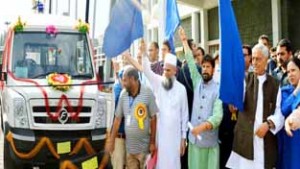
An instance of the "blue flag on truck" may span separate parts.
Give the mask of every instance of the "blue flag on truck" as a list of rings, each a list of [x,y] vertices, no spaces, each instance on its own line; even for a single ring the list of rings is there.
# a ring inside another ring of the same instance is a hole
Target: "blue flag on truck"
[[[241,111],[243,111],[243,96],[245,69],[243,52],[242,51],[242,45],[233,9],[231,4],[231,0],[219,0],[219,11],[220,25],[219,23],[220,29],[220,46],[221,68],[220,91],[220,98],[224,103],[231,104],[238,108]]]
[[[113,7],[111,13],[110,21],[108,26],[105,31],[104,38],[103,46],[103,50],[106,56],[110,58],[117,56],[129,48],[134,40],[143,37],[144,32],[143,31],[143,23],[141,11],[137,8],[131,0],[118,0]]]

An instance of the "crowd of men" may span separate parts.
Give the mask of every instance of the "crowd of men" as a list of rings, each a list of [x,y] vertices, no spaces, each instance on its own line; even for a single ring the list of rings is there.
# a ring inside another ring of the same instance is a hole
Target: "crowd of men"
[[[155,42],[150,43],[147,50],[146,43],[142,42],[135,60],[128,52],[122,53],[122,60],[114,60],[114,67],[116,74],[116,82],[114,86],[115,102],[115,118],[105,150],[111,153],[113,168],[118,169],[144,169],[150,153],[151,160],[157,159],[156,169],[217,169],[221,168],[244,169],[298,169],[300,158],[300,132],[297,128],[300,128],[300,52],[296,52],[293,56],[291,41],[283,38],[275,47],[270,47],[269,38],[265,35],[260,36],[256,45],[252,47],[248,45],[242,45],[245,63],[244,96],[244,110],[240,111],[233,105],[223,103],[219,98],[220,72],[219,53],[217,52],[212,56],[206,54],[203,48],[197,46],[192,40],[188,39],[183,29],[179,28],[178,33],[183,46],[184,58],[181,62],[175,55],[171,54],[171,48],[167,40],[162,44],[161,51],[162,56],[159,62],[159,45]]]

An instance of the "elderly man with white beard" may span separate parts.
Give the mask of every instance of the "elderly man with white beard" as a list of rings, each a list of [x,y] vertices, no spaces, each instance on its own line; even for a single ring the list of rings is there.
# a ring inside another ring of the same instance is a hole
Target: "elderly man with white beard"
[[[147,57],[143,57],[143,65],[144,73],[151,83],[153,87],[153,91],[156,97],[159,110],[158,125],[157,127],[158,131],[158,161],[157,168],[160,169],[170,168],[175,169],[180,169],[180,155],[183,155],[185,150],[185,141],[187,132],[188,112],[188,107],[186,91],[185,87],[180,83],[176,80],[175,76],[176,72],[176,65],[177,59],[175,55],[168,53],[165,58],[164,64],[164,68],[163,76],[159,76],[152,71],[150,67],[150,63]]]
[[[185,87],[175,79],[177,59],[175,55],[168,53],[165,58],[163,67],[164,71],[162,76],[154,73],[151,69],[150,63],[148,58],[145,53],[146,49],[145,44],[142,42],[140,50],[144,53],[142,63],[142,67],[136,63],[131,62],[134,60],[129,59],[131,63],[137,67],[138,69],[142,70],[151,84],[156,100],[159,110],[158,120],[157,127],[157,133],[158,159],[156,168],[159,169],[167,169],[165,168],[180,169],[181,167],[180,160],[180,156],[184,155],[186,144],[187,129],[188,115],[188,107],[186,91]]]

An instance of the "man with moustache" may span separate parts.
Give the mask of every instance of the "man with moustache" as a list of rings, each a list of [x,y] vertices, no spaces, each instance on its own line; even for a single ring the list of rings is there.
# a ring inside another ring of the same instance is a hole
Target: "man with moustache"
[[[180,70],[179,75],[178,73],[177,80],[186,87],[188,102],[189,116],[189,120],[190,120],[192,112],[193,96],[194,92],[193,94],[192,80],[190,76],[190,73],[189,68],[187,64],[184,64]],[[201,74],[201,64],[203,57],[205,54],[205,52],[203,48],[199,47],[197,48],[196,44],[193,41],[193,39],[188,39],[188,43],[189,47],[192,51],[194,57],[194,61],[200,74]],[[188,167],[188,153],[185,153],[183,157],[182,155],[181,162],[181,168],[183,169],[187,169]]]
[[[134,67],[129,67],[124,70],[122,79],[122,83],[125,89],[121,92],[115,115],[112,131],[106,146],[106,151],[111,153],[114,149],[115,142],[121,122],[123,116],[125,124],[126,144],[126,153],[127,151],[126,165],[128,169],[144,169],[146,155],[150,152],[152,156],[155,152],[156,138],[156,113],[159,111],[155,102],[155,98],[151,90],[151,89],[140,83],[139,78],[138,72]]]
[[[148,79],[151,83],[153,91],[155,95],[159,110],[158,123],[157,127],[158,135],[157,140],[158,150],[158,154],[157,169],[167,169],[165,168],[180,169],[181,167],[180,160],[180,156],[184,154],[186,145],[187,124],[188,120],[188,105],[187,101],[186,90],[184,86],[175,79],[176,71],[177,59],[175,55],[167,53],[164,59],[164,71],[162,76],[156,74],[151,70],[150,63],[147,57],[144,55],[142,63],[143,65],[143,71]],[[141,50],[145,52],[145,44],[142,44]]]
[[[292,53],[292,46],[290,41],[286,39],[281,39],[277,45],[277,49],[276,50],[278,65],[279,65],[274,71],[272,76],[276,78],[276,79],[280,81],[280,86],[282,87],[288,84],[289,84],[287,74],[287,65],[288,61],[292,58],[293,54]]]
[[[218,133],[218,129],[221,122],[223,116],[222,103],[218,96],[219,96],[218,85],[213,79],[213,75],[215,64],[214,60],[210,55],[205,55],[202,61],[202,77],[199,73],[193,59],[192,53],[188,45],[187,39],[184,31],[181,27],[179,30],[179,36],[183,44],[185,55],[190,71],[193,84],[194,94],[193,108],[192,113],[191,122],[194,128],[189,134],[189,139],[188,162],[189,168],[194,169],[219,169],[219,154]],[[201,139],[196,138],[199,134],[203,138]]]

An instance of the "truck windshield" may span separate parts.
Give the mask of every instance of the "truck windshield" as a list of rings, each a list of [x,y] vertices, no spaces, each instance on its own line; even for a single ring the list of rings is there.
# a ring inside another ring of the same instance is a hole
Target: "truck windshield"
[[[76,33],[59,33],[55,36],[46,34],[45,32],[23,32],[19,33],[16,33],[14,37],[12,59],[12,71],[15,76],[19,78],[27,78],[34,79],[45,78],[48,74],[56,72],[57,73],[66,73],[72,76],[73,79],[89,79],[93,78],[93,71],[91,59],[86,34]]]

